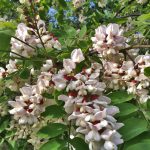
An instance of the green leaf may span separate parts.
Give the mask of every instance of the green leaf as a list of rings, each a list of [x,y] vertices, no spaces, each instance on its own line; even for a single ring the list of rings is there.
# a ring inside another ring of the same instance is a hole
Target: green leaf
[[[132,100],[134,97],[134,95],[132,94],[128,94],[127,91],[120,90],[118,91],[113,91],[112,93],[108,94],[108,96],[112,101],[113,104],[117,104]]]
[[[80,149],[85,150],[89,150],[89,147],[88,146],[82,138],[76,137],[70,141],[71,145],[77,150],[82,150]]]
[[[139,143],[150,142],[150,137],[149,139],[150,135],[150,132],[148,131],[147,131],[143,132],[143,133],[128,141],[124,143],[124,145],[123,150],[127,150],[129,146],[130,147],[131,146]]]
[[[9,123],[8,117],[3,117],[5,118],[1,118],[0,121],[0,133],[6,129]]]
[[[66,26],[66,29],[68,37],[72,37],[76,36],[77,33],[75,28],[74,27],[70,27]]]
[[[30,75],[30,70],[28,68],[24,68],[20,73],[20,78],[24,79],[28,79]]]
[[[45,93],[42,94],[42,96],[49,99],[53,99],[53,95],[45,92]]]
[[[149,22],[150,18],[150,13],[146,14],[143,14],[137,18],[137,19],[141,21],[145,21],[148,20]]]
[[[5,29],[1,30],[0,31],[0,50],[3,51],[11,49],[10,48],[10,43],[12,32],[12,30],[8,30],[7,28],[7,30]]]
[[[150,139],[149,141],[141,143],[138,143],[130,146],[125,150],[150,150]]]
[[[150,67],[146,67],[144,70],[144,75],[148,77],[150,77]]]
[[[122,123],[124,123],[124,127],[121,128],[119,132],[120,132],[121,136],[122,134],[123,136],[124,141],[127,141],[137,136],[145,131],[146,131],[148,130],[147,125],[147,124],[146,120],[142,119],[132,118],[130,118],[126,120]]]
[[[66,146],[66,142],[63,140],[50,140],[50,141],[41,146],[39,150],[61,150],[65,148]]]
[[[0,103],[6,102],[8,99],[8,97],[6,96],[0,96]]]
[[[68,130],[67,129],[67,126],[63,124],[57,123],[51,123],[49,124],[38,131],[37,135],[41,138],[51,138],[55,137],[64,133],[64,131]]]
[[[66,114],[63,108],[63,107],[56,105],[52,105],[47,107],[45,112],[41,114],[43,115],[41,116],[43,116],[49,119],[54,118],[60,118],[64,116]]]
[[[130,114],[138,110],[138,108],[134,105],[130,103],[121,103],[123,104],[118,104],[117,107],[119,107],[120,113],[119,113],[115,116],[125,116]]]
[[[0,21],[0,29],[9,29],[13,30],[11,29],[15,30],[16,28],[16,23],[14,22],[4,21]]]
[[[79,38],[83,38],[85,35],[87,31],[87,28],[85,24],[81,29],[79,33]]]
[[[68,7],[67,6],[66,2],[63,0],[58,0],[59,4],[64,8]]]
[[[57,59],[63,61],[63,59],[68,58],[70,57],[70,53],[63,53],[59,55],[58,54]]]

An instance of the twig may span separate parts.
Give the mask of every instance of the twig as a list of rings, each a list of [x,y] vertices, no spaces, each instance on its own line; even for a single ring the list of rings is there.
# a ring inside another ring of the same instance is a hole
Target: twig
[[[0,52],[8,53],[6,52],[8,52],[16,55],[22,58],[27,58],[23,56],[16,53],[12,51],[0,50]]]
[[[134,46],[130,46],[126,48],[120,50],[120,51],[124,51],[136,48],[150,48],[150,45],[132,45]]]
[[[47,52],[43,41],[39,32],[39,30],[37,24],[36,19],[34,14],[36,14],[36,12],[33,2],[31,2],[31,8],[33,11],[33,17],[34,15],[33,19],[34,17],[34,22],[35,28],[37,32],[39,38],[43,47],[45,51],[46,52]]]
[[[133,63],[134,64],[136,64],[134,60],[129,54],[126,50],[125,53]]]
[[[129,14],[129,15],[117,17],[118,18],[123,18],[132,17],[136,17],[142,15],[140,14]]]
[[[36,48],[25,42],[14,36],[10,36],[17,40],[25,44],[31,48],[36,50]]]

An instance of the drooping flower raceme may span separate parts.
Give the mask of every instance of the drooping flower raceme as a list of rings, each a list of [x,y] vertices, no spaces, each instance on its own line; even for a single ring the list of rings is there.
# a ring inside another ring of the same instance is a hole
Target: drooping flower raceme
[[[20,125],[21,124],[33,124],[37,122],[39,117],[40,117],[40,114],[45,111],[45,109],[49,104],[50,101],[49,101],[45,98],[42,96],[42,93],[46,91],[48,88],[49,86],[52,90],[52,86],[50,84],[51,82],[52,72],[53,65],[51,60],[47,60],[46,62],[47,63],[42,66],[41,71],[42,71],[38,78],[37,83],[36,85],[27,85],[21,88],[20,91],[22,95],[16,97],[15,101],[9,101],[9,103],[13,108],[14,109],[10,110],[10,114],[14,115],[14,119],[18,121]]]
[[[71,55],[71,59],[64,60],[64,70],[55,75],[53,80],[55,85],[57,85],[55,88],[59,90],[62,89],[66,90],[67,94],[58,96],[58,99],[64,101],[65,103],[64,107],[66,112],[69,114],[68,120],[74,122],[77,127],[76,131],[84,135],[85,136],[85,140],[89,145],[90,150],[100,150],[104,149],[109,150],[117,149],[117,145],[122,143],[123,141],[120,134],[117,131],[123,124],[117,122],[113,116],[120,111],[117,107],[109,105],[111,101],[108,97],[104,96],[103,93],[106,87],[106,86],[103,82],[99,82],[100,71],[102,68],[101,64],[95,63],[92,64],[91,68],[83,69],[80,73],[74,74],[73,70],[77,66],[73,65],[75,57],[77,61],[77,56],[80,56],[80,61],[79,62],[83,60],[81,56],[81,50],[74,50]],[[66,67],[67,63],[69,65]]]

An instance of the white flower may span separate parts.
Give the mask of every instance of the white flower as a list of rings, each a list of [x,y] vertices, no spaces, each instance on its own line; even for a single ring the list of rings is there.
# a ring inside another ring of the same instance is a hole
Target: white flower
[[[73,0],[73,4],[75,8],[76,8],[80,7],[84,4],[85,0]]]
[[[74,69],[76,68],[76,64],[70,59],[64,59],[63,62],[63,66],[67,73],[71,73],[73,69]]]
[[[7,71],[8,73],[12,73],[18,70],[17,68],[16,61],[14,60],[9,60],[9,64],[6,65]]]
[[[52,79],[55,84],[55,88],[58,90],[62,90],[66,87],[66,83],[68,81],[64,79],[64,75],[62,74],[56,74],[58,75],[54,75]]]
[[[102,8],[105,7],[106,7],[107,3],[107,0],[99,0],[98,5],[98,6]]]
[[[90,39],[93,41],[93,50],[98,52],[99,53],[103,56],[105,56],[118,53],[118,48],[125,46],[125,38],[122,36],[123,30],[120,30],[119,25],[115,24],[109,24],[107,27],[103,25],[98,27],[99,28],[95,29],[95,36]]]
[[[71,54],[71,60],[76,63],[79,63],[85,59],[81,50],[82,49],[74,49]]]
[[[85,140],[88,141],[96,141],[96,142],[101,140],[101,137],[99,133],[97,133],[99,132],[95,130],[91,130],[85,137]]]
[[[1,80],[4,76],[5,78],[6,73],[5,69],[1,67],[0,68],[0,78]]]
[[[137,0],[137,3],[143,4],[147,2],[147,0]]]
[[[52,60],[46,60],[46,64],[43,64],[43,67],[40,69],[43,71],[47,71],[53,67],[53,65]]]
[[[115,145],[113,145],[115,144],[110,141],[106,141],[104,144],[104,148],[107,150],[117,150],[117,146]]]
[[[22,94],[22,96],[18,96],[15,101],[11,101],[7,102],[14,108],[8,112],[10,112],[10,114],[14,115],[14,117],[17,121],[18,119],[19,124],[32,124],[37,122],[38,120],[39,115],[45,110],[45,106],[44,103],[45,101],[43,97],[37,93],[34,92],[37,90],[34,90],[35,86],[26,86],[22,88],[21,87],[20,91]]]

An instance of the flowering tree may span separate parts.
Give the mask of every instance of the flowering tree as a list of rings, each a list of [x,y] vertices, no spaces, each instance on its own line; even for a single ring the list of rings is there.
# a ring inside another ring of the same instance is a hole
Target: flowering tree
[[[0,123],[0,149],[17,150],[104,150],[139,150],[150,150],[150,105],[149,101],[150,97],[150,56],[149,51],[150,47],[149,43],[150,37],[150,4],[148,0],[53,0],[20,0],[20,2],[3,0],[0,5],[2,11],[0,22]],[[7,4],[7,9],[4,4]]]

